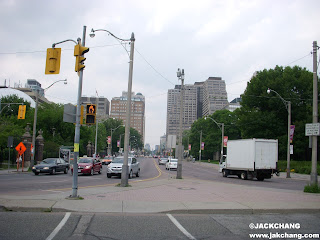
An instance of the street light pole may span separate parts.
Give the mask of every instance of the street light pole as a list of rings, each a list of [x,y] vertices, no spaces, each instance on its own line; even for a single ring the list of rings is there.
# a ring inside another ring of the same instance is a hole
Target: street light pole
[[[269,88],[267,90],[268,95],[270,92],[274,92],[282,101],[287,109],[288,113],[288,128],[287,145],[287,174],[286,178],[290,178],[290,138],[291,120],[291,101],[287,101],[282,98],[277,92]]]
[[[317,51],[318,47],[317,45],[317,41],[314,41],[313,44],[313,124],[318,123],[318,86],[317,67]],[[311,179],[310,180],[312,185],[318,185],[317,166],[317,153],[318,141],[317,136],[312,136],[312,163],[311,176],[310,174]]]
[[[39,89],[37,89],[36,92],[36,98],[35,109],[34,116],[33,129],[32,144],[33,148],[33,152],[31,156],[30,167],[31,169],[34,165],[35,157],[35,146],[36,134],[37,116],[38,109],[39,93]],[[67,79],[63,80],[59,80],[52,83],[51,85],[44,89],[45,92],[47,90],[51,87],[56,83],[59,82],[64,81],[66,85],[67,83]]]
[[[90,35],[90,37],[94,37],[96,31],[104,31],[106,32],[116,39],[121,42],[128,41],[130,41],[131,46],[130,49],[130,54],[129,59],[130,57],[129,75],[128,84],[127,103],[126,116],[125,135],[124,152],[125,150],[124,157],[124,161],[122,169],[121,180],[121,185],[119,186],[124,187],[128,186],[128,152],[129,142],[130,126],[131,104],[132,83],[133,67],[134,48],[134,44],[135,40],[134,33],[131,34],[131,38],[129,39],[122,39],[117,37],[109,31],[104,29],[98,29],[96,30],[92,29]]]
[[[208,118],[212,120],[219,128],[221,131],[221,139],[222,137],[221,144],[221,148],[220,165],[222,162],[221,163],[223,155],[224,139],[224,123],[220,123],[217,122],[212,118],[208,116],[207,117],[206,115],[205,120]],[[219,123],[221,126],[220,128]]]
[[[130,125],[131,105],[132,82],[133,68],[134,47],[135,38],[133,33],[132,33],[130,41],[131,41],[130,56],[130,64],[129,71],[128,88],[127,99],[126,118],[125,133],[124,154],[124,161],[122,169],[121,180],[121,186],[124,187],[128,186],[128,163],[129,143]]]
[[[179,129],[179,142],[178,147],[179,145],[178,154],[177,175],[176,178],[178,179],[182,179],[182,168],[183,150],[182,141],[183,119],[184,107],[183,103],[184,87],[184,69],[181,70],[181,72],[179,68],[177,72],[177,76],[181,81],[180,100],[180,110]]]

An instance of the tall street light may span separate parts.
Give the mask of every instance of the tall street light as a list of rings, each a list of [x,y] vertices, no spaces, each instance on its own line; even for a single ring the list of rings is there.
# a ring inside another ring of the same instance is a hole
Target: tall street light
[[[129,175],[128,166],[129,141],[130,127],[131,103],[132,84],[133,66],[134,48],[134,44],[135,40],[134,33],[131,34],[131,38],[129,39],[122,39],[117,37],[109,31],[104,29],[100,29],[94,30],[93,28],[90,34],[90,37],[94,37],[96,31],[104,31],[106,32],[116,39],[121,42],[126,42],[130,41],[130,62],[129,69],[128,88],[127,99],[126,116],[125,133],[124,154],[124,161],[122,169],[121,180],[121,184],[119,186],[124,187],[128,186],[128,173]]]
[[[178,147],[179,145],[178,156],[177,174],[176,178],[178,179],[182,179],[182,162],[183,154],[182,139],[182,135],[183,129],[182,131],[183,125],[183,113],[184,107],[183,103],[184,83],[184,69],[180,70],[178,67],[177,75],[178,79],[182,80],[181,81],[180,100],[180,111],[179,130],[179,140]]]
[[[38,105],[39,91],[37,88],[36,93],[36,100],[34,116],[33,129],[32,143],[33,149],[33,154],[31,156],[30,168],[32,168],[34,166],[35,154],[35,148],[36,130],[37,119]],[[44,89],[44,92],[54,85],[55,83],[63,81],[65,85],[66,83],[67,85],[67,79],[63,80],[59,80],[52,83],[51,85]]]
[[[223,153],[224,139],[224,123],[219,123],[217,122],[212,118],[208,116],[207,117],[206,115],[205,120],[208,118],[212,120],[219,128],[221,131],[221,135],[222,133],[221,138],[222,138],[221,143],[221,151],[220,156],[221,154],[220,159],[220,165],[222,162]],[[221,124],[221,128],[220,126]]]
[[[282,98],[277,92],[269,88],[267,90],[268,95],[269,94],[272,92],[274,92],[282,101],[286,108],[288,112],[288,129],[287,152],[287,178],[290,178],[290,137],[291,119],[291,101],[287,101]]]

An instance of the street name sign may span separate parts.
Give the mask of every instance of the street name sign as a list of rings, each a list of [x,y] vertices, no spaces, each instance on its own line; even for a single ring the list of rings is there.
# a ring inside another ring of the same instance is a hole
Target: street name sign
[[[320,123],[309,123],[311,124],[306,124],[305,131],[305,136],[319,136],[320,134]]]

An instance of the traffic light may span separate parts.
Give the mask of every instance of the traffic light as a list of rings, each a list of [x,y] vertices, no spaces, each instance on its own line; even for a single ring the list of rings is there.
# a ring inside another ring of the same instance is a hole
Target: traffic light
[[[26,107],[26,105],[19,105],[18,115],[18,119],[25,119]]]
[[[46,63],[45,74],[59,74],[60,70],[61,49],[62,48],[48,48],[47,50]]]
[[[77,44],[74,49],[74,56],[76,57],[75,70],[76,72],[80,72],[81,69],[85,68],[85,65],[83,63],[86,59],[86,58],[82,56],[89,51],[89,48],[85,47],[80,44]]]
[[[91,124],[95,124],[96,116],[96,104],[87,104],[86,109],[86,124],[90,125]]]

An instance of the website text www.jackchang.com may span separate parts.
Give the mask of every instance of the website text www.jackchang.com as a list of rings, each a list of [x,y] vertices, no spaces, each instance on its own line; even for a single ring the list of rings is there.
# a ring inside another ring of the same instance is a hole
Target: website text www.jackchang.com
[[[296,233],[282,233],[274,232],[276,233],[269,232],[271,233],[259,233],[249,234],[250,239],[318,239],[320,238],[320,234],[311,233],[306,234]]]

